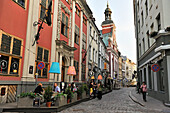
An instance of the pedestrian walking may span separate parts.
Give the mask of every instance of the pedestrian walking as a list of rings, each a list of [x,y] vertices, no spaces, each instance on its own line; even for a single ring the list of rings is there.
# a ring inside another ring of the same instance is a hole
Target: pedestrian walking
[[[102,86],[100,81],[97,86],[98,91],[98,95],[97,96],[100,101],[102,98]]]
[[[90,90],[90,99],[92,97],[93,89],[93,82],[90,82],[89,88]]]
[[[94,82],[93,87],[93,92],[94,98],[96,98],[96,94],[97,86],[96,82]]]
[[[146,102],[147,101],[146,98],[147,86],[145,82],[143,82],[143,83],[140,88],[141,88],[142,93],[143,97],[143,100]]]
[[[141,91],[140,90],[140,82],[137,82],[137,87],[136,85],[137,91],[137,92],[139,95]]]

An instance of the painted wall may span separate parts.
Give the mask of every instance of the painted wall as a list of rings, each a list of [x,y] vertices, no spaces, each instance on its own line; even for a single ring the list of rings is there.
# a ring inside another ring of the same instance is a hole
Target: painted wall
[[[8,34],[13,35],[22,39],[23,39],[22,57],[21,63],[20,76],[18,77],[12,77],[1,76],[1,80],[16,81],[20,81],[22,76],[23,68],[24,59],[25,45],[26,41],[25,43],[26,36],[27,22],[29,6],[29,0],[27,0],[26,7],[25,9],[13,1],[11,0],[0,0],[0,11],[1,9],[0,18],[0,30]]]

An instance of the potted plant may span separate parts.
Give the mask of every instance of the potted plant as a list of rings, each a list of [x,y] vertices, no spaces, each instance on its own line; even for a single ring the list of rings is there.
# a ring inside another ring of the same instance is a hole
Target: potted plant
[[[46,106],[49,107],[51,106],[51,99],[53,92],[52,91],[52,87],[51,86],[47,86],[49,87],[45,88],[44,98],[46,102]]]
[[[55,105],[56,106],[62,106],[67,104],[67,94],[59,93],[54,97]]]
[[[73,97],[73,92],[72,92],[70,87],[68,87],[67,89],[66,87],[65,94],[67,94],[67,103],[70,103],[70,101]]]
[[[21,94],[16,97],[18,97],[17,106],[19,107],[32,106],[33,106],[33,99],[36,97],[40,97],[40,95],[35,94],[37,93],[30,92],[24,93],[26,92],[22,92]],[[43,97],[42,96],[42,98],[43,98]]]
[[[82,94],[84,91],[84,87],[82,86],[78,88],[77,91],[77,99],[80,100],[78,99],[82,98]]]

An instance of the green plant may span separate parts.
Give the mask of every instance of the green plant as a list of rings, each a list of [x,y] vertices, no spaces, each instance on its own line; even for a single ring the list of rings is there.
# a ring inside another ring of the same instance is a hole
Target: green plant
[[[87,93],[88,89],[88,88],[87,84],[83,84],[84,89]]]
[[[65,94],[67,94],[67,98],[70,99],[72,99],[74,95],[73,96],[73,92],[72,92],[70,87],[68,87],[67,89],[66,87]]]
[[[77,94],[80,96],[84,91],[84,87],[82,86],[77,89]]]
[[[53,87],[49,86],[45,89],[44,98],[47,102],[50,102],[51,101],[52,93],[53,95],[52,89],[52,88]]]
[[[22,92],[21,94],[16,97],[22,98],[27,97],[34,98],[38,96],[40,96],[35,93],[31,92],[24,93],[26,92]]]

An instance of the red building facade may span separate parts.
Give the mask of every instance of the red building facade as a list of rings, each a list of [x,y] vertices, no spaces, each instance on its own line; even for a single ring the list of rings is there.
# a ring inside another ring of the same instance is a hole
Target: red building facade
[[[0,7],[1,11],[0,15],[0,91],[2,95],[0,95],[0,102],[3,103],[8,102],[12,102],[16,101],[16,96],[22,92],[33,91],[36,85],[36,83],[41,82],[45,86],[50,84],[48,83],[59,82],[63,82],[70,83],[74,81],[79,82],[85,81],[86,58],[84,62],[83,57],[85,56],[85,52],[87,48],[87,43],[88,23],[87,21],[91,14],[91,11],[87,5],[85,1],[65,0],[52,0],[51,20],[52,24],[49,26],[45,19],[42,27],[38,41],[38,43],[33,44],[38,30],[40,25],[37,22],[41,23],[48,9],[48,6],[51,0],[21,0],[23,1],[15,0],[0,0]],[[56,75],[48,73],[52,62],[59,62],[60,66],[61,74]],[[67,75],[68,66],[75,65],[77,75],[73,78],[72,76]],[[40,70],[37,66],[39,62],[44,62],[45,65],[44,68]],[[12,99],[8,100],[8,96],[12,96]],[[12,88],[13,92],[9,92]]]

